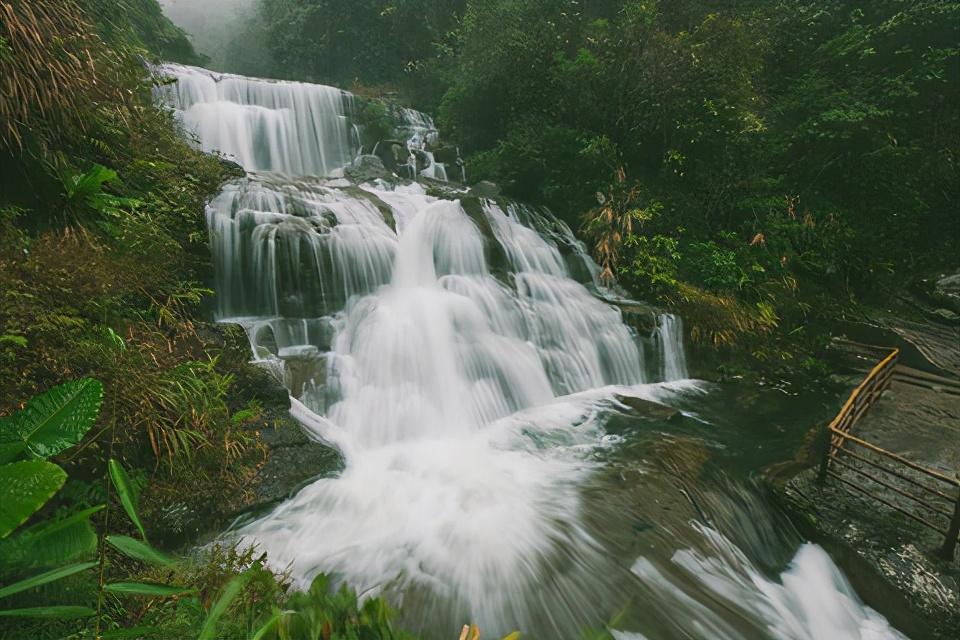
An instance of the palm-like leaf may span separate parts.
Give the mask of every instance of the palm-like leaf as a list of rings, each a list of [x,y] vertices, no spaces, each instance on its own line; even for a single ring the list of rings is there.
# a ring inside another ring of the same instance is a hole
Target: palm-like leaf
[[[97,562],[88,562],[84,563],[79,563],[63,567],[48,571],[0,588],[0,599],[11,595],[47,584],[89,569],[97,565]]]
[[[92,379],[81,379],[55,387],[29,401],[23,410],[0,424],[0,462],[6,462],[23,455],[34,458],[47,459],[79,443],[98,417],[103,395],[103,388],[100,382]]]
[[[173,559],[157,550],[145,543],[127,536],[115,535],[106,536],[106,541],[112,546],[125,555],[131,558],[155,565],[162,566],[170,566],[176,563]]]
[[[114,583],[109,583],[104,585],[104,590],[112,593],[138,595],[157,597],[166,597],[194,592],[195,589],[151,583],[125,582],[118,582]]]
[[[63,485],[66,479],[66,473],[57,465],[41,460],[34,460],[0,465],[0,538],[4,538],[46,503]]]
[[[25,570],[57,566],[93,552],[96,548],[97,539],[90,522],[90,517],[105,507],[101,505],[71,515],[56,521],[45,521],[0,541],[0,577],[11,572],[21,573]]]
[[[137,494],[124,469],[120,463],[114,459],[110,459],[108,465],[110,476],[113,483],[116,489],[122,505],[133,523],[138,529],[143,539],[147,540],[145,530],[140,520],[136,509],[138,498]]]
[[[42,618],[71,619],[87,617],[94,615],[96,611],[87,607],[79,606],[62,606],[46,606],[25,608],[4,610],[0,610],[0,617],[31,617]]]

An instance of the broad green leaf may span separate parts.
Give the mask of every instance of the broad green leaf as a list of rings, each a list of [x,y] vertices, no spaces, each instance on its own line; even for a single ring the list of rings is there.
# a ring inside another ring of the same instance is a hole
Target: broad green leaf
[[[173,596],[196,591],[195,589],[150,583],[124,582],[116,582],[104,584],[104,590],[113,593],[161,597]]]
[[[243,590],[251,578],[252,573],[248,570],[231,580],[227,585],[216,602],[211,609],[206,619],[197,640],[213,640],[215,637],[217,624],[219,620],[233,601]]]
[[[51,570],[4,587],[0,588],[0,598],[2,598],[52,582],[89,569],[97,565],[97,562],[87,562],[85,563],[79,563]]]
[[[95,615],[96,611],[90,608],[81,606],[42,606],[27,608],[0,610],[0,617],[33,617],[46,618],[69,619],[88,617]]]
[[[151,564],[161,566],[170,566],[175,564],[175,560],[166,555],[143,542],[127,536],[117,535],[110,535],[105,538],[109,544],[128,557]]]
[[[66,473],[57,465],[41,460],[33,460],[0,465],[0,538],[4,538],[25,521],[48,501],[63,485],[66,480]]]
[[[3,559],[4,569],[13,569],[21,571],[25,569],[48,567],[61,565],[83,555],[92,553],[96,548],[97,539],[89,520],[91,516],[105,507],[101,505],[71,515],[56,521],[45,521],[0,541],[0,555]]]
[[[98,418],[103,394],[103,387],[99,381],[87,378],[57,386],[31,399],[25,408],[3,423],[0,439],[0,462],[6,462],[24,454],[37,460],[49,458],[79,443]]]
[[[120,463],[114,459],[110,459],[108,464],[110,476],[116,489],[121,502],[126,512],[139,531],[144,541],[148,540],[145,531],[136,510],[137,500],[137,496],[126,472]]]

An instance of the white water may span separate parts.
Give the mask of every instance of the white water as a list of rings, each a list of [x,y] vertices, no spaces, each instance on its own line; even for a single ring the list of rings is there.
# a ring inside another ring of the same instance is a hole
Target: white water
[[[407,136],[407,147],[411,150],[411,154],[415,151],[421,151],[428,160],[427,167],[418,174],[425,177],[444,181],[448,180],[446,166],[442,163],[437,163],[433,153],[428,149],[438,143],[439,133],[431,117],[427,114],[405,107],[401,112],[402,124],[401,128]],[[416,162],[415,157],[411,155],[411,163],[415,166]]]
[[[668,577],[647,557],[637,559],[632,570],[655,596],[660,606],[676,613],[670,617],[678,636],[710,640],[741,640],[745,636],[735,621],[739,617],[765,628],[771,638],[786,640],[901,640],[906,637],[890,626],[883,616],[863,604],[840,571],[821,547],[811,544],[801,545],[788,568],[781,573],[778,580],[768,578],[754,566],[741,550],[716,530],[698,523],[693,524],[706,542],[706,551],[683,549],[674,554],[672,562],[685,578]],[[697,588],[709,595],[710,607],[695,595]]]
[[[668,381],[683,379],[688,377],[684,343],[683,326],[681,317],[670,314],[662,314],[658,319],[658,327],[654,334],[654,342],[657,352],[661,379]]]
[[[565,225],[538,211],[486,201],[468,204],[428,197],[422,187],[369,184],[359,189],[342,180],[290,177],[303,174],[338,175],[355,151],[342,112],[344,94],[328,88],[218,76],[187,67],[167,66],[163,69],[181,81],[160,93],[207,148],[229,152],[250,171],[268,170],[286,177],[255,174],[229,184],[207,209],[221,316],[247,327],[255,357],[278,373],[296,396],[292,413],[311,434],[343,452],[346,467],[339,476],[314,482],[266,516],[243,527],[237,535],[267,552],[273,566],[287,568],[302,587],[320,572],[331,573],[366,594],[387,592],[395,603],[420,612],[418,620],[428,635],[469,620],[479,622],[488,634],[520,628],[546,630],[544,637],[579,637],[581,627],[602,622],[623,602],[611,576],[626,572],[587,523],[582,486],[601,471],[600,454],[620,441],[604,432],[605,421],[618,410],[617,393],[670,404],[697,387],[687,377],[679,317],[663,316],[649,342],[624,326],[619,313],[571,276],[581,271],[588,286],[597,270]],[[884,620],[858,603],[824,554],[802,548],[795,567],[776,583],[760,576],[734,548],[720,551],[720,561],[678,551],[675,565],[705,580],[693,596],[638,560],[634,587],[654,594],[649,607],[674,607],[679,626],[692,637],[732,637],[725,623],[696,597],[727,599],[776,638],[874,638],[858,631],[884,627]],[[843,615],[831,616],[831,636],[819,636],[805,592],[842,604]],[[696,533],[710,543],[709,529]],[[645,381],[645,369],[660,373]]]
[[[258,80],[181,65],[167,64],[158,68],[158,73],[175,78],[178,82],[161,86],[157,91],[161,100],[176,110],[187,130],[196,135],[203,150],[222,152],[250,171],[270,171],[288,176],[327,175],[351,161],[358,145],[346,115],[351,95],[336,88],[305,83]]]

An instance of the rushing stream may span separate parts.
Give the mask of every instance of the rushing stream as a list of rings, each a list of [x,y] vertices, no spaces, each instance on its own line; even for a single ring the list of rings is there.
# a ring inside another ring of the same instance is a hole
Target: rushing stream
[[[338,476],[316,480],[270,513],[231,532],[267,552],[271,563],[305,586],[320,571],[346,581],[363,594],[382,593],[403,609],[404,621],[431,638],[455,638],[461,623],[475,620],[487,635],[521,629],[532,638],[579,638],[583,629],[610,626],[617,638],[713,638],[872,639],[901,637],[880,614],[864,606],[822,548],[804,543],[745,473],[723,467],[750,433],[713,409],[739,401],[731,391],[688,379],[681,319],[662,314],[650,335],[637,335],[595,280],[596,268],[568,228],[548,213],[506,201],[434,198],[416,181],[353,183],[342,172],[360,152],[360,133],[351,120],[353,97],[332,87],[254,80],[168,64],[161,72],[178,80],[157,90],[204,149],[225,152],[251,173],[228,184],[208,208],[220,318],[247,328],[254,357],[284,380],[294,399],[293,414],[310,434],[342,451],[346,467]],[[429,154],[431,121],[407,110],[397,129],[411,131],[410,149]],[[445,178],[448,171],[431,156],[424,177]]]

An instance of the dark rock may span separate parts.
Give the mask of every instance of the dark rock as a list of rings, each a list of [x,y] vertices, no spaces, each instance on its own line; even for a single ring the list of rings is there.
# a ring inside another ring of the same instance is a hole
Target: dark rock
[[[416,163],[416,169],[417,173],[426,170],[431,164],[430,158],[425,151],[415,149],[410,151],[414,156]]]
[[[358,183],[369,182],[378,179],[386,179],[391,175],[381,157],[376,155],[361,155],[348,167],[344,171],[345,175]]]
[[[469,188],[468,196],[479,198],[487,198],[491,199],[499,196],[501,192],[501,188],[493,182],[487,181],[481,181]]]
[[[261,432],[261,438],[270,450],[269,458],[258,474],[257,499],[252,508],[257,508],[280,501],[290,496],[310,481],[315,479],[334,475],[343,469],[343,459],[337,451],[314,441],[308,437],[296,421],[287,416]]]
[[[655,402],[635,397],[629,396],[617,395],[615,400],[628,407],[637,415],[644,418],[658,421],[669,420],[673,419],[681,415],[679,411],[671,407]]]
[[[445,146],[439,148],[434,151],[434,157],[436,162],[445,164],[449,167],[457,166],[457,162],[460,157],[458,149],[453,146]]]
[[[396,222],[394,217],[392,208],[386,203],[374,194],[355,186],[352,186],[344,191],[355,197],[366,199],[379,210],[384,221],[392,230],[396,231]]]
[[[385,168],[389,171],[396,171],[398,168],[407,163],[410,153],[405,143],[394,140],[382,140],[376,144],[375,153]]]
[[[934,285],[933,292],[933,297],[951,310],[960,313],[960,270],[956,273],[939,278]]]
[[[239,163],[222,156],[218,158],[220,164],[228,178],[241,178],[246,176],[246,171]]]
[[[633,301],[620,301],[601,298],[606,302],[619,308],[622,315],[623,322],[634,329],[640,336],[648,336],[656,329],[659,312],[652,307]]]
[[[484,239],[484,250],[488,268],[493,276],[508,286],[512,286],[510,275],[510,261],[503,247],[496,238],[489,220],[483,211],[483,206],[479,199],[469,195],[461,200],[461,207],[476,225]]]
[[[960,596],[955,565],[937,559],[931,551],[942,539],[916,539],[916,528],[904,518],[896,517],[835,481],[819,486],[816,481],[816,469],[809,469],[776,484],[774,488],[794,522],[805,536],[824,546],[848,577],[857,592],[869,606],[881,609],[893,625],[913,638],[953,639],[960,624]]]

